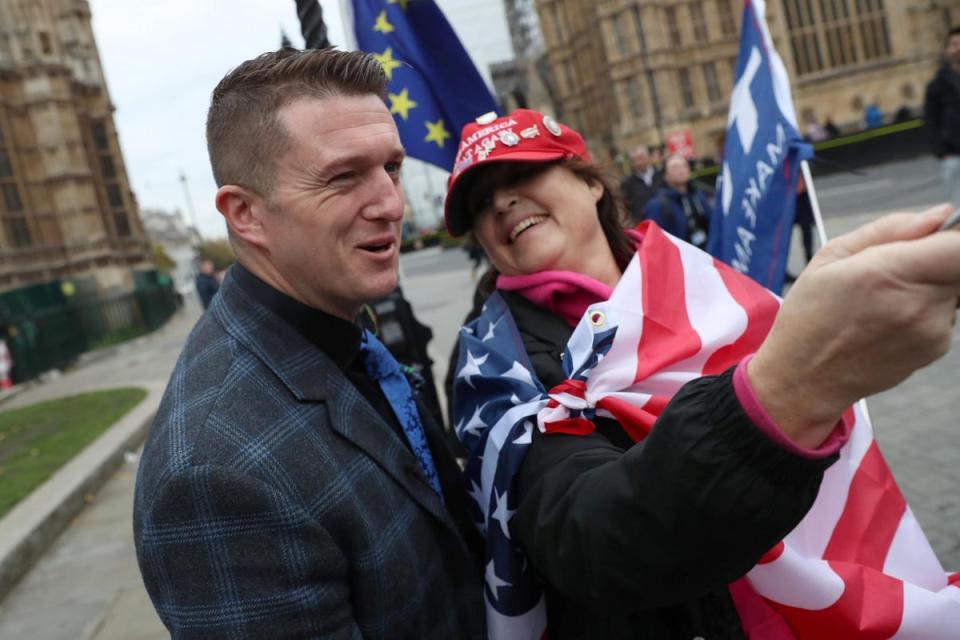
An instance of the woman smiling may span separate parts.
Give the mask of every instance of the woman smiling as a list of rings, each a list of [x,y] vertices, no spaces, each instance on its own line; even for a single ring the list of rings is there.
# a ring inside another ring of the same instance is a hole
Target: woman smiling
[[[928,252],[955,257],[958,241],[930,236],[946,212],[933,212],[920,218],[892,217],[829,244],[800,278],[781,309],[773,296],[648,222],[637,231],[623,231],[613,193],[577,132],[536,111],[518,110],[500,119],[491,114],[465,127],[446,199],[446,227],[455,236],[471,230],[490,257],[495,288],[479,317],[463,329],[453,397],[454,423],[469,455],[467,467],[480,525],[487,538],[486,572],[489,634],[494,638],[538,637],[546,629],[550,638],[793,638],[788,627],[740,579],[804,517],[817,495],[823,473],[835,461],[854,421],[847,408],[861,397],[890,387],[945,352],[960,286],[960,263],[953,257],[949,287],[926,286]],[[589,396],[589,371],[615,356],[631,363],[625,385],[597,404]],[[635,291],[637,314],[621,306],[620,318],[607,318],[602,310],[630,269],[643,269],[642,286]],[[712,314],[721,281],[726,297],[744,304],[735,322]],[[652,379],[652,393],[642,406],[632,406],[623,394]],[[911,325],[889,308],[894,301],[924,315],[926,326]],[[735,323],[726,346],[710,341],[710,326]],[[644,334],[630,354],[617,353],[626,334]],[[907,295],[892,275],[915,284]]]

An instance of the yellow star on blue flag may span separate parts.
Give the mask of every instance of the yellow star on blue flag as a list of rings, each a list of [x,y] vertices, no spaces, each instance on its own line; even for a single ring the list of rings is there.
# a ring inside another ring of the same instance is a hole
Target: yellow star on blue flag
[[[389,21],[387,15],[387,11],[383,9],[378,16],[374,24],[373,29],[374,31],[378,31],[384,34],[388,34],[394,31],[394,26]]]
[[[359,49],[373,53],[381,64],[389,80],[388,91],[389,108],[395,119],[404,146],[409,156],[428,162],[446,170],[452,169],[457,145],[446,142],[456,140],[463,126],[485,113],[498,110],[497,103],[441,11],[433,0],[352,0],[356,38]]]
[[[417,106],[416,102],[410,100],[408,93],[408,89],[404,88],[399,94],[388,93],[388,97],[391,103],[390,108],[390,113],[400,115],[403,120],[407,120],[409,116],[409,111]]]
[[[425,141],[430,142],[435,142],[439,148],[443,148],[446,138],[450,138],[451,134],[445,129],[443,120],[441,119],[435,123],[428,121],[425,122],[428,132]]]
[[[382,54],[373,54],[374,58],[381,64],[388,79],[392,79],[392,73],[397,67],[401,66],[402,62],[393,58],[392,47],[387,47]]]

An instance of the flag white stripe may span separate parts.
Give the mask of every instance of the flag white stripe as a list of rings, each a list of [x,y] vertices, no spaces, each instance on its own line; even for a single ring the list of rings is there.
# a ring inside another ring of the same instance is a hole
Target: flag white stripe
[[[873,441],[872,429],[858,407],[855,407],[855,420],[850,439],[840,452],[840,459],[826,471],[817,497],[812,508],[801,522],[786,538],[785,542],[802,554],[811,557],[822,557],[846,505],[851,483],[862,460]]]
[[[960,634],[960,599],[953,599],[949,591],[960,591],[952,587],[939,593],[934,593],[909,583],[904,583],[903,610],[901,624],[897,632],[892,636],[892,640],[956,640]]]
[[[485,594],[484,598],[488,600],[486,608],[487,632],[489,638],[500,640],[539,640],[546,626],[546,614],[545,599],[541,597],[540,602],[530,610],[524,614],[512,616],[506,616],[498,612],[489,602],[489,597]]]
[[[883,568],[884,573],[932,591],[939,591],[947,586],[947,577],[941,565],[911,510],[907,507],[892,541]]]
[[[548,403],[544,397],[519,405],[514,406],[503,414],[491,429],[484,447],[483,462],[481,466],[481,490],[483,494],[483,505],[489,505],[493,489],[497,466],[496,462],[507,438],[515,424],[521,420],[537,414]],[[482,511],[486,517],[487,511],[485,507]]]
[[[684,279],[685,303],[690,324],[700,338],[702,345],[699,353],[670,367],[673,372],[684,372],[690,377],[679,382],[681,386],[691,379],[702,375],[704,366],[717,350],[735,342],[743,335],[748,325],[747,313],[728,290],[711,256],[668,234],[668,237],[679,250],[683,267]]]
[[[586,396],[593,405],[604,395],[603,390],[625,389],[633,384],[638,364],[637,347],[642,337],[643,325],[643,311],[638,301],[642,301],[644,293],[639,254],[635,254],[621,278],[622,286],[618,285],[607,302],[591,307],[586,316],[588,319],[592,310],[599,310],[606,314],[609,325],[617,327],[617,334],[609,352],[590,373]],[[581,321],[585,331],[591,327],[590,323]],[[594,392],[595,388],[601,390],[599,394]]]
[[[756,565],[747,575],[749,581],[755,590],[764,597],[778,603],[808,610],[822,610],[834,604],[843,594],[845,586],[841,577],[834,572],[824,560],[807,558],[788,545],[786,545],[781,555],[773,562]]]

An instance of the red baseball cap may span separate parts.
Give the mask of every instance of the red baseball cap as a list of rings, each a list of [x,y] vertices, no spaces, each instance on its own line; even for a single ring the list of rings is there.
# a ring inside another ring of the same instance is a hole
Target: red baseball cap
[[[583,138],[574,130],[559,123],[550,116],[529,109],[518,109],[501,118],[492,112],[479,117],[475,121],[464,126],[453,169],[448,180],[448,189],[445,202],[445,225],[451,235],[458,236],[468,232],[472,225],[465,200],[471,180],[476,174],[476,168],[492,163],[509,162],[549,162],[562,159],[579,158],[587,162],[592,162]]]

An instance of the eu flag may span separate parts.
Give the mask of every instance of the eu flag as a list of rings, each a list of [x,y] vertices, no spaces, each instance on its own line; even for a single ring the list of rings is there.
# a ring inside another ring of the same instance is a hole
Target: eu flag
[[[353,0],[354,26],[358,48],[374,54],[380,61],[389,79],[388,92],[388,106],[396,121],[402,142],[409,156],[428,162],[448,171],[452,168],[462,127],[480,115],[498,109],[495,101],[439,7],[431,0]]]
[[[798,129],[786,69],[774,48],[765,20],[765,0],[746,0],[744,9],[736,80],[731,100],[723,163],[709,235],[708,252],[778,294],[783,283],[795,211],[797,182],[801,161],[812,156],[812,147],[804,143]]]

